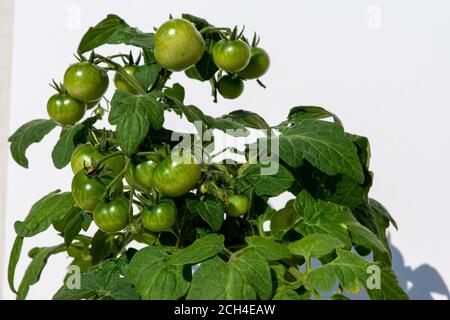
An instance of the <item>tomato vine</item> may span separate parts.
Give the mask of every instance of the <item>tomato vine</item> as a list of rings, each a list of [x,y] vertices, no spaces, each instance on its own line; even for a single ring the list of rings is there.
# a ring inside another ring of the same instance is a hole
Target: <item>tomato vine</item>
[[[26,217],[15,224],[16,239],[11,252],[8,273],[9,286],[19,299],[25,299],[31,286],[38,281],[49,256],[64,253],[71,257],[71,265],[76,272],[67,276],[53,299],[324,299],[345,299],[363,289],[373,299],[407,299],[391,268],[391,255],[385,229],[396,223],[380,203],[369,197],[373,174],[369,169],[370,150],[368,138],[346,132],[339,118],[320,106],[299,106],[292,108],[284,122],[271,126],[257,114],[246,110],[237,110],[219,117],[208,116],[198,107],[186,103],[184,86],[170,81],[173,72],[184,72],[187,77],[211,85],[214,102],[220,97],[234,99],[244,93],[246,81],[256,81],[265,88],[260,79],[269,69],[271,59],[255,33],[251,42],[238,27],[218,27],[199,17],[183,14],[181,18],[171,18],[153,32],[147,33],[130,26],[118,16],[110,15],[86,32],[79,44],[76,61],[65,71],[63,84],[52,83],[57,92],[48,102],[49,119],[33,120],[20,127],[10,138],[12,156],[20,166],[28,167],[27,148],[58,127],[62,132],[52,152],[52,161],[59,170],[70,163],[74,175],[70,192],[53,191],[34,204]],[[29,254],[32,259],[19,286],[15,285],[15,270],[20,258],[24,239],[37,235],[51,227],[62,237],[62,243],[54,246],[34,248]],[[243,151],[231,146],[215,151],[214,129],[243,138],[252,130],[261,130],[262,137],[247,143]],[[175,132],[164,127],[165,114],[171,111],[193,124],[197,131],[192,133]],[[106,44],[133,45],[132,53],[105,56],[93,51]],[[292,198],[279,209],[273,208],[271,199],[287,193]],[[228,151],[241,156],[243,161],[214,161]],[[111,98],[104,96],[110,83],[108,74],[114,73],[115,92]],[[78,275],[82,288],[73,288],[67,284]],[[99,128],[100,119],[107,119],[111,128]]]

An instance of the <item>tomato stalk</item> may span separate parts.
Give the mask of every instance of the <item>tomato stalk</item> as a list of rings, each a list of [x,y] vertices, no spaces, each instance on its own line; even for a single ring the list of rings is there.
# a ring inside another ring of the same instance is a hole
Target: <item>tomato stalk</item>
[[[111,189],[118,181],[122,179],[127,172],[131,163],[131,158],[128,158],[126,161],[124,166],[121,172],[116,176],[114,178],[108,185],[106,188],[104,196],[105,199],[109,193]]]
[[[111,158],[122,155],[124,154],[120,151],[115,151],[117,152],[113,152],[109,154],[108,154],[99,160],[96,165],[97,167],[101,167],[99,166],[105,161]]]

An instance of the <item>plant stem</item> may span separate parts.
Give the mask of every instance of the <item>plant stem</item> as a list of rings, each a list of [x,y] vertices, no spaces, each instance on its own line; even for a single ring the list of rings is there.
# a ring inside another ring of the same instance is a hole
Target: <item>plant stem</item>
[[[117,182],[123,178],[123,177],[127,172],[131,163],[131,158],[128,158],[122,170],[111,182],[106,188],[105,193],[105,197],[107,196],[110,190]]]
[[[121,151],[118,151],[108,154],[102,158],[97,162],[97,167],[98,167],[105,161],[109,159],[123,154]]]
[[[289,266],[288,272],[295,277],[297,281],[301,283],[303,285],[305,281],[304,276],[304,274],[300,272],[296,266],[291,266],[290,268]],[[309,288],[311,292],[314,296],[316,300],[322,300],[321,296],[318,293],[315,289],[311,288]]]
[[[118,256],[122,255],[126,250],[127,245],[133,240],[133,237],[134,235],[130,233],[131,234],[128,234],[123,242],[122,241],[121,247],[118,252],[117,255]]]

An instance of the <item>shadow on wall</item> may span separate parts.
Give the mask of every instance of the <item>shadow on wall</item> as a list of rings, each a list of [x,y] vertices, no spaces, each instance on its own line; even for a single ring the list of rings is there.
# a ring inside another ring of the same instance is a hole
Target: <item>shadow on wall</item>
[[[411,267],[406,265],[403,257],[398,248],[392,245],[392,243],[390,244],[392,252],[393,269],[397,275],[400,285],[407,293],[412,300],[432,300],[433,298],[432,293],[438,294],[443,296],[447,299],[450,299],[450,293],[443,279],[437,270],[428,264],[423,264],[414,269]]]

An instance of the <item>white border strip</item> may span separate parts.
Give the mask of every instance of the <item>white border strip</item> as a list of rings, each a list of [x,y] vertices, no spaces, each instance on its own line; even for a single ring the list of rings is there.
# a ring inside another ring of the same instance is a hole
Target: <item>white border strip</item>
[[[9,151],[7,139],[8,138],[9,122],[10,92],[12,39],[13,19],[13,0],[0,0],[0,84],[0,114],[3,114],[0,118],[0,282],[6,285],[5,262],[7,255],[5,245],[6,200],[7,164]],[[0,300],[4,294],[0,289]]]

